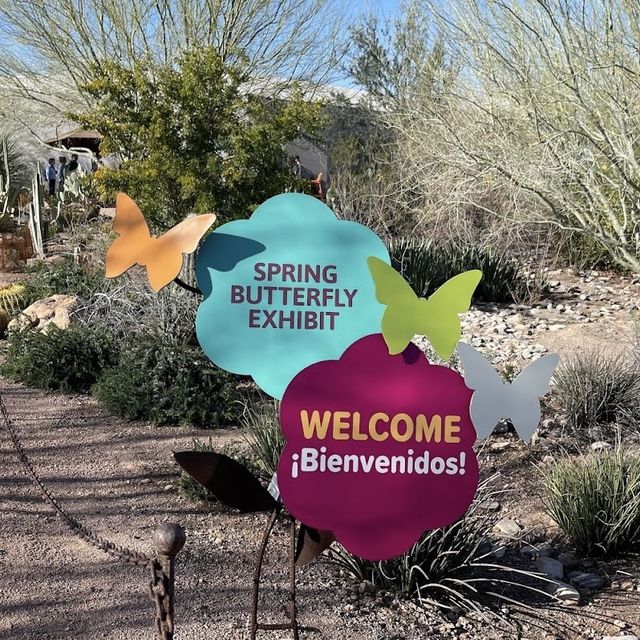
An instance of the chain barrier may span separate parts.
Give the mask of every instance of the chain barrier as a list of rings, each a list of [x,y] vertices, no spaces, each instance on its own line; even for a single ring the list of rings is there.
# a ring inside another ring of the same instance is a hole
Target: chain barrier
[[[0,396],[0,416],[21,464],[34,485],[40,492],[44,501],[48,503],[76,536],[98,549],[121,561],[148,568],[151,576],[148,587],[149,596],[155,605],[157,636],[162,640],[171,640],[173,636],[173,605],[174,557],[184,543],[184,531],[176,525],[166,525],[158,530],[156,537],[160,534],[156,541],[160,545],[161,557],[152,558],[143,553],[116,544],[98,535],[65,511],[37,474],[25,451],[15,426],[8,413],[1,393]]]

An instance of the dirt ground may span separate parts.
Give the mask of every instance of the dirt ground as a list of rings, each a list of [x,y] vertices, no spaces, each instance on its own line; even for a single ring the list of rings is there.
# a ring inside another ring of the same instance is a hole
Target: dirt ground
[[[176,639],[245,639],[253,559],[266,516],[241,516],[214,505],[193,502],[179,495],[173,483],[177,474],[170,452],[190,447],[192,437],[208,437],[212,432],[125,423],[104,414],[91,398],[45,394],[0,379],[0,392],[23,437],[24,444],[39,472],[61,503],[82,522],[116,543],[151,554],[153,530],[163,521],[180,522],[188,532],[188,542],[177,560]],[[131,639],[152,638],[153,607],[146,593],[146,576],[142,569],[115,561],[74,537],[43,502],[25,476],[3,432],[1,450],[0,519],[0,637],[32,639],[92,638]],[[301,621],[321,631],[303,634],[302,638],[377,640],[460,637],[475,638],[515,638],[519,635],[481,627],[467,637],[416,613],[408,605],[385,607],[369,596],[353,597],[352,584],[323,561],[300,571],[299,602]],[[485,474],[499,468],[504,476],[503,488],[511,491],[501,499],[501,516],[515,517],[533,542],[554,537],[554,524],[542,513],[537,476],[528,452],[512,438],[504,437],[509,449],[498,452],[487,450],[481,457]],[[557,621],[547,625],[550,635],[521,635],[525,638],[601,638],[603,633],[640,630],[640,594],[604,591],[576,613],[557,612]],[[275,620],[285,615],[286,553],[287,529],[282,525],[276,530],[267,561],[264,608],[266,619]],[[215,431],[212,439],[219,446],[243,438],[237,430]],[[289,638],[287,634],[270,633],[264,638]]]
[[[153,530],[164,521],[179,522],[187,531],[187,544],[178,557],[176,575],[176,640],[240,640],[246,637],[254,556],[266,519],[266,515],[239,515],[214,504],[192,502],[177,492],[175,485],[177,470],[171,452],[191,448],[192,438],[212,439],[217,448],[243,439],[240,430],[208,431],[130,423],[106,415],[90,397],[44,393],[0,379],[0,392],[39,474],[67,510],[89,527],[118,544],[151,554]],[[148,578],[144,570],[116,561],[74,537],[41,499],[23,472],[4,429],[0,432],[0,638],[31,639],[92,639],[133,640],[153,638],[153,605],[146,593]],[[612,582],[633,581],[633,592],[604,588],[574,609],[532,614],[519,633],[483,624],[464,629],[403,602],[382,602],[374,596],[354,594],[354,584],[324,560],[302,569],[298,581],[300,622],[318,630],[301,634],[303,639],[350,640],[421,640],[459,637],[465,640],[592,638],[640,633],[640,571],[632,559],[594,568],[608,575]],[[479,455],[484,476],[500,471],[502,487],[508,491],[500,500],[500,517],[513,517],[524,527],[524,539],[533,542],[557,539],[558,531],[543,511],[539,473],[534,465],[551,453],[543,447],[530,452],[509,435],[493,437]],[[568,351],[596,341],[606,348],[616,348],[633,333],[631,320],[618,317],[584,328],[575,324],[546,336],[547,347]],[[263,607],[265,621],[284,621],[286,608],[286,527],[277,526],[267,557]],[[265,640],[291,638],[288,632],[261,633]],[[517,559],[525,543],[521,541],[510,551]],[[500,450],[490,447],[495,442],[506,443]]]

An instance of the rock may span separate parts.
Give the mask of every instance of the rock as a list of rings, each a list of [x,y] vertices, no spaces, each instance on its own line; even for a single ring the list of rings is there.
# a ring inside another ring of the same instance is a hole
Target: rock
[[[568,577],[571,582],[582,588],[586,589],[595,590],[601,588],[605,583],[604,578],[598,574],[576,571],[568,573]]]
[[[504,535],[508,537],[519,537],[523,528],[514,520],[510,518],[503,518],[497,522],[494,528]]]
[[[571,552],[563,552],[559,554],[557,559],[566,567],[577,566],[578,562],[576,556]]]
[[[510,447],[510,442],[508,441],[502,441],[500,442],[495,442],[490,445],[490,449],[493,451],[500,452]]]
[[[593,443],[592,442],[591,447],[592,451],[597,452],[610,450],[613,446],[611,444],[604,441],[598,441]]]
[[[564,566],[560,561],[546,556],[540,556],[536,563],[537,568],[548,577],[555,579],[562,579],[564,574]]]
[[[564,605],[578,605],[580,600],[580,594],[574,587],[565,583],[557,582],[553,596]]]
[[[42,331],[46,331],[49,326],[54,325],[61,329],[67,329],[71,324],[71,320],[72,313],[79,307],[80,301],[80,297],[73,295],[58,294],[35,302],[24,310],[21,315],[10,322],[8,327],[10,331],[15,330],[19,330],[30,327]]]

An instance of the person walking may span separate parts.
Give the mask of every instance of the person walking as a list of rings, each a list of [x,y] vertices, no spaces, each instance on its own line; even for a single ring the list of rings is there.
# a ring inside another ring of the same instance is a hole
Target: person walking
[[[59,157],[58,182],[58,192],[60,193],[64,191],[65,173],[67,162],[67,158],[63,156]]]
[[[48,162],[48,166],[46,170],[46,177],[48,181],[49,187],[49,196],[51,197],[55,195],[56,191],[56,181],[58,172],[55,167],[55,158],[49,158]]]

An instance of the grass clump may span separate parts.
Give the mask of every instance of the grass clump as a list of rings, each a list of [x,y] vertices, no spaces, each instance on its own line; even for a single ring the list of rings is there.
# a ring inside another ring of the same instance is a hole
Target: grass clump
[[[613,450],[587,456],[581,459],[568,458],[559,462],[549,470],[544,472],[546,510],[562,530],[580,550],[586,553],[612,554],[621,551],[640,551],[640,457],[637,453],[624,452],[619,445]]]
[[[530,290],[531,286],[517,261],[508,257],[503,253],[497,253],[489,248],[472,246],[461,247],[451,244],[439,244],[434,242],[407,238],[391,242],[389,247],[392,266],[403,275],[418,295],[423,297],[430,295],[448,279],[467,270],[478,269],[482,271],[483,276],[473,297],[488,302],[513,302],[535,293]]]
[[[574,355],[562,361],[554,374],[555,383],[553,399],[556,408],[565,418],[569,426],[575,430],[618,422],[633,422],[640,419],[640,364],[629,359],[622,354],[611,356],[599,351]]]
[[[494,494],[489,488],[491,479],[481,484],[474,502],[466,514],[460,520],[446,527],[425,532],[411,549],[397,558],[380,562],[366,561],[343,550],[332,551],[332,562],[360,581],[368,581],[376,587],[392,591],[405,597],[446,609],[454,609],[466,611],[478,610],[492,598],[503,598],[517,604],[518,595],[529,590],[540,592],[528,585],[537,581],[534,574],[495,564],[491,561],[488,537],[498,518],[495,514],[483,511],[481,505],[492,498]],[[538,579],[538,590],[542,586]],[[515,592],[509,595],[511,589]]]
[[[110,412],[132,420],[149,420],[159,425],[172,424],[190,424],[207,428],[237,423],[241,413],[241,397],[237,386],[238,378],[216,367],[205,357],[200,348],[190,345],[168,343],[166,339],[153,336],[140,337],[124,346],[117,362],[103,373],[93,390],[95,396]]]
[[[97,380],[104,369],[115,363],[116,356],[114,344],[110,335],[99,328],[95,328],[79,325],[63,330],[51,324],[45,333],[29,329],[10,333],[5,362],[0,369],[1,373],[14,380],[39,388],[69,392],[77,391],[86,392]]]
[[[241,425],[246,429],[246,437],[249,444],[254,463],[260,476],[265,480],[269,481],[276,471],[281,452],[284,447],[284,437],[281,430],[279,420],[279,407],[277,401],[264,401],[258,403],[248,404],[241,418]]]

